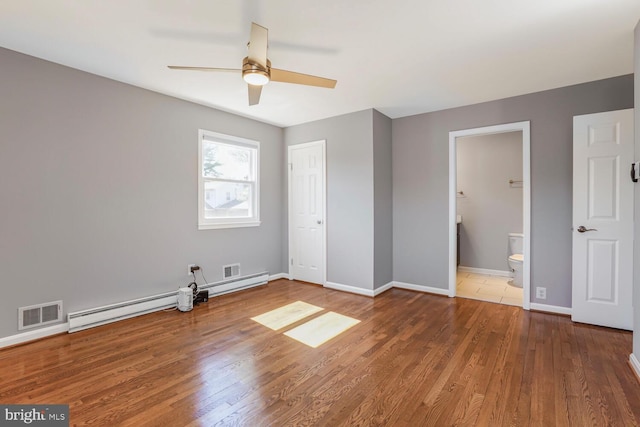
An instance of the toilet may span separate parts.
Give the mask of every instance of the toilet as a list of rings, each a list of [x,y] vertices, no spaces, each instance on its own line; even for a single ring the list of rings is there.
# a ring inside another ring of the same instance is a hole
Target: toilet
[[[508,251],[509,249],[508,263],[510,270],[514,273],[513,278],[509,283],[510,285],[522,288],[523,286],[523,241],[524,235],[521,233],[509,233]]]

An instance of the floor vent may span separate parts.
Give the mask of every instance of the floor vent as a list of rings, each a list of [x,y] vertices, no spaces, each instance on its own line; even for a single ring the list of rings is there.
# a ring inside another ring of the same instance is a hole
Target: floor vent
[[[238,264],[240,263],[223,266],[223,279],[226,279],[240,276],[240,264]]]
[[[62,301],[57,301],[25,307],[20,307],[18,310],[18,329],[20,330],[32,328],[41,326],[61,321],[62,317]]]

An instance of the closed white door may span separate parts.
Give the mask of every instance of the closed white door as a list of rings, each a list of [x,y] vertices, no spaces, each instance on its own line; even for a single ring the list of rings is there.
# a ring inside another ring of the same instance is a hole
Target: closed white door
[[[572,321],[630,330],[633,328],[632,291],[633,259],[633,186],[629,171],[634,158],[633,123],[633,109],[578,116],[574,117],[573,166],[573,238]]]
[[[311,143],[289,146],[289,261],[290,267],[289,272],[290,278],[324,285],[325,277],[325,141],[320,141]]]

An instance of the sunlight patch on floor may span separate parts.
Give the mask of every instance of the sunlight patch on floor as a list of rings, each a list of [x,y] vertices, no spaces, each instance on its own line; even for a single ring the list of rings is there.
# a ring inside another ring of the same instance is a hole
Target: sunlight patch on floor
[[[323,308],[319,307],[300,301],[295,302],[252,318],[251,319],[273,330],[278,330],[292,324],[309,316],[323,310]]]
[[[359,320],[333,312],[329,312],[325,314],[307,322],[283,334],[311,347],[315,348],[335,337],[360,322]]]

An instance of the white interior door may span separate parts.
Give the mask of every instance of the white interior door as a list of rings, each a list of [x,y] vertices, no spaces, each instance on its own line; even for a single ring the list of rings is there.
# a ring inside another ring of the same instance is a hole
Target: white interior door
[[[289,261],[290,267],[289,272],[290,278],[324,285],[325,277],[325,141],[289,146]]]
[[[578,116],[574,117],[573,168],[573,236],[572,321],[630,330],[633,326],[632,292],[633,258],[633,186],[629,173],[634,157],[633,124],[633,109]]]

